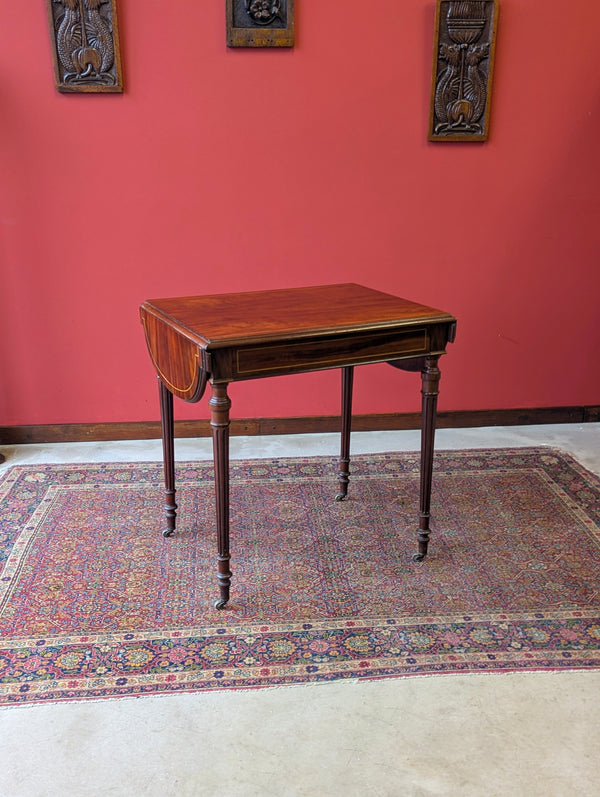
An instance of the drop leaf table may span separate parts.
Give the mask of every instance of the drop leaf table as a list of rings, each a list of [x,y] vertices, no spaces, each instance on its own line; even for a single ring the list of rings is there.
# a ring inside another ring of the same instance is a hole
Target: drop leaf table
[[[229,600],[231,579],[229,529],[229,433],[230,413],[229,384],[237,381],[339,368],[342,374],[342,431],[338,501],[346,498],[349,480],[351,412],[354,367],[363,364],[385,362],[399,369],[421,372],[422,416],[419,524],[417,560],[424,559],[428,549],[431,489],[437,400],[440,375],[438,360],[455,336],[456,319],[447,313],[354,283],[322,286],[150,300],[141,305],[140,312],[149,351],[159,381],[166,498],[166,527],[163,533],[166,538],[175,532],[177,505],[175,499],[173,395],[188,402],[199,402],[210,383],[210,421],[212,428],[216,499],[218,597],[214,607],[222,609]]]

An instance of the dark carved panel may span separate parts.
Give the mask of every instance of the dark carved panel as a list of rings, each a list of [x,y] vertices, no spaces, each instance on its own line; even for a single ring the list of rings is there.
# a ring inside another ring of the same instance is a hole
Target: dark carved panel
[[[47,4],[53,54],[56,88],[62,92],[123,92],[116,8],[116,0],[47,0]]]
[[[492,79],[498,10],[497,0],[479,0],[470,2],[451,0],[437,0],[429,129],[429,141],[486,141],[488,137]]]
[[[292,47],[294,43],[294,0],[227,0],[226,5],[227,29],[227,45],[231,47]]]

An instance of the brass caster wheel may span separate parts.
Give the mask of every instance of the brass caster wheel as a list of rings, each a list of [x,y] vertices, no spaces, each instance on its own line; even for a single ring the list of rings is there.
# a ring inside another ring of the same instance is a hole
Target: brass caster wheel
[[[335,498],[335,499],[336,502],[340,502],[346,500],[347,496],[346,494],[342,493],[338,493]]]
[[[418,562],[422,561],[425,557],[425,554],[419,553],[413,555],[412,559],[414,562]]]
[[[174,535],[174,529],[165,529],[162,533],[164,538],[168,538]]]
[[[222,598],[217,600],[214,603],[214,608],[218,610],[222,610],[224,608],[228,601]]]

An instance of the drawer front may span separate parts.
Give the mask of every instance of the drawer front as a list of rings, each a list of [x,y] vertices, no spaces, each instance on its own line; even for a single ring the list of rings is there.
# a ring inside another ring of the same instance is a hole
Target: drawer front
[[[430,345],[426,328],[404,332],[371,332],[350,334],[342,337],[333,337],[292,342],[285,344],[268,344],[246,347],[237,350],[235,360],[236,378],[247,378],[324,369],[392,360],[406,357],[421,356],[427,353]]]

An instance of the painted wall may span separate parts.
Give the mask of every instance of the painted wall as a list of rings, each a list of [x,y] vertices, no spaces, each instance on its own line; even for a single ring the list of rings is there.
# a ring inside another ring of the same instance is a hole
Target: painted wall
[[[600,7],[586,0],[501,2],[490,139],[487,144],[426,143],[434,11],[432,1],[297,0],[297,46],[291,51],[226,49],[223,0],[177,4],[156,0],[118,0],[126,91],[123,96],[63,96],[55,92],[44,2],[33,3],[4,3],[0,42],[1,291],[0,296],[0,425],[148,420],[158,418],[156,386],[138,318],[138,306],[145,298],[354,281],[448,310],[459,318],[458,339],[442,362],[442,410],[596,404],[600,399],[599,249],[600,239],[600,72],[597,55]],[[338,412],[338,374],[322,373],[234,385],[231,390],[234,417],[328,414]],[[381,365],[361,368],[356,375],[355,412],[413,411],[419,406],[418,378]],[[205,401],[193,406],[177,402],[177,418],[207,417]]]

